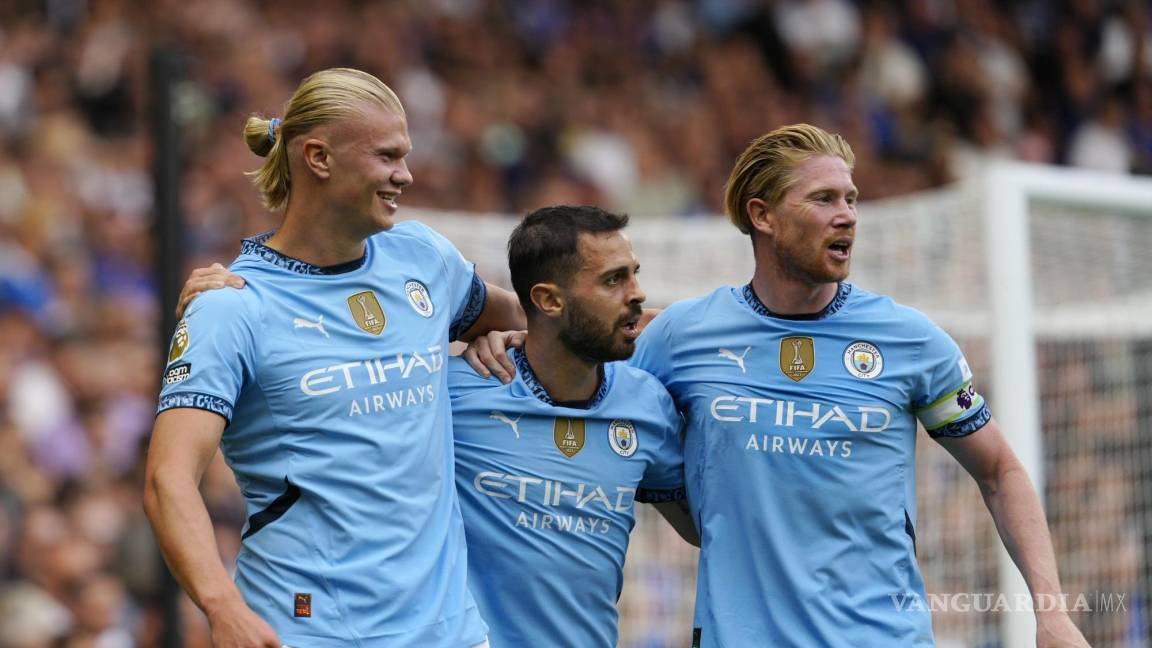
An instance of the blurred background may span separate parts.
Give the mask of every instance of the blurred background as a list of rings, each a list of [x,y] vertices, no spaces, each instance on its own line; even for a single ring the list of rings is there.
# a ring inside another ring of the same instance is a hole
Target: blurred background
[[[509,227],[515,215],[546,203],[596,203],[661,229],[721,225],[722,187],[732,161],[751,139],[781,124],[806,120],[845,135],[857,154],[855,181],[876,215],[889,205],[891,229],[925,228],[918,240],[925,260],[949,254],[948,277],[965,291],[964,255],[945,249],[965,237],[963,186],[993,159],[1009,159],[1136,175],[1152,173],[1152,9],[1146,0],[394,0],[0,0],[0,648],[165,646],[165,606],[183,621],[184,646],[207,646],[204,621],[186,600],[165,603],[165,579],[140,503],[141,460],[152,420],[166,340],[159,268],[185,275],[194,267],[235,258],[240,238],[277,226],[243,174],[261,163],[243,144],[241,127],[250,112],[275,117],[303,75],[330,66],[354,66],[375,73],[399,93],[408,112],[415,185],[404,192],[404,207],[452,211],[460,218]],[[1149,447],[1149,334],[1118,340],[1050,339],[1040,351],[1050,470],[1072,476],[1046,492],[1068,590],[1122,592],[1126,611],[1077,617],[1096,646],[1148,646]],[[629,560],[621,645],[638,648],[688,645],[696,554],[643,515]],[[972,486],[932,454],[923,460],[921,494],[949,511],[927,524],[941,553],[921,554],[931,589],[984,592],[995,585],[995,558],[965,562],[965,538],[993,533]],[[1088,274],[1123,249],[1132,262],[1087,287],[1113,296],[1117,276],[1141,286],[1150,235],[1117,222],[1106,226],[1109,242],[1077,270]],[[244,514],[229,470],[218,461],[203,485],[226,561],[235,555]],[[158,253],[154,166],[172,159],[178,173],[181,255]],[[997,646],[995,623],[974,612],[937,615],[941,646]],[[156,70],[166,71],[178,149],[158,149]],[[1070,225],[1057,249],[1074,257],[1101,226]],[[911,264],[902,255],[895,270],[927,277],[944,266]],[[975,367],[986,366],[986,347],[974,333],[967,349]],[[1062,256],[1038,271],[1069,272]],[[469,230],[458,225],[451,237],[465,249]],[[708,265],[687,269],[715,285]],[[501,248],[494,259],[481,269],[499,275]],[[739,240],[726,254],[748,255]]]

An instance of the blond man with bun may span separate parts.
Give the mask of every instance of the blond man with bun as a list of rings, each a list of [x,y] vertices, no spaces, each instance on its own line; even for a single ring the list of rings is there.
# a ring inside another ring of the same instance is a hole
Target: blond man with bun
[[[249,147],[266,161],[252,176],[267,208],[284,213],[280,228],[245,240],[230,270],[244,280],[245,290],[213,290],[192,301],[177,328],[168,357],[146,472],[145,507],[170,568],[192,599],[207,615],[216,647],[436,646],[464,648],[484,644],[487,630],[468,591],[464,537],[453,480],[451,421],[444,366],[449,343],[497,328],[523,328],[524,316],[513,293],[486,285],[448,240],[417,221],[396,222],[400,196],[414,180],[405,160],[412,147],[401,102],[385,84],[363,71],[340,68],[313,73],[300,84],[280,118],[250,117],[243,132]],[[198,483],[219,446],[244,495],[248,515],[234,581],[221,562]]]

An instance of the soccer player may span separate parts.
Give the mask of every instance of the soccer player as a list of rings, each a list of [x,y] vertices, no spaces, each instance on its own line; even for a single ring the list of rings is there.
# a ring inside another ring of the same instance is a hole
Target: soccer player
[[[244,134],[251,149],[267,159],[254,178],[268,208],[285,210],[280,229],[244,241],[231,270],[247,282],[244,290],[211,290],[191,304],[172,341],[146,469],[145,508],[172,572],[210,621],[213,642],[217,647],[472,646],[484,644],[487,629],[468,590],[464,534],[452,475],[451,416],[446,391],[445,357],[449,341],[499,327],[521,328],[524,316],[513,293],[487,287],[448,241],[415,221],[393,224],[400,194],[413,181],[404,159],[411,148],[402,104],[389,88],[371,75],[351,69],[329,69],[307,77],[289,100],[283,119],[249,118]],[[233,584],[220,560],[198,483],[218,444],[236,476],[249,514]]]
[[[857,189],[852,181],[853,152],[841,137],[803,123],[778,129],[754,141],[737,160],[726,187],[726,209],[733,223],[751,238],[756,264],[751,283],[674,304],[654,319],[641,336],[633,364],[655,374],[669,390],[686,419],[685,465],[690,503],[702,537],[693,646],[730,648],[760,646],[933,646],[931,618],[925,606],[899,606],[894,601],[926,595],[915,555],[917,517],[914,467],[917,420],[975,479],[1007,549],[1034,595],[1058,595],[1061,589],[1044,514],[1034,489],[976,388],[969,365],[953,340],[919,312],[846,282],[855,238]],[[1087,646],[1065,611],[1036,612],[1039,646]]]
[[[529,213],[512,234],[508,245],[512,283],[529,320],[525,345],[508,353],[518,370],[511,384],[481,377],[461,358],[449,359],[449,388],[454,420],[457,483],[468,543],[469,582],[488,624],[493,646],[568,646],[612,648],[617,643],[618,610],[628,538],[635,521],[634,502],[652,502],[690,542],[696,533],[685,507],[679,416],[667,391],[653,376],[620,362],[633,354],[644,295],[637,281],[638,264],[623,230],[628,219],[593,207],[558,206]]]

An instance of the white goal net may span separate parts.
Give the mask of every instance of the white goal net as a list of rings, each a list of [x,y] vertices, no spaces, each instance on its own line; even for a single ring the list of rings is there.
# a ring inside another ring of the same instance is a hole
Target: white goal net
[[[1011,164],[990,167],[987,177],[964,186],[862,205],[851,281],[924,311],[958,340],[995,415],[1043,492],[1069,609],[1093,646],[1148,647],[1152,538],[1152,181]],[[1033,646],[1031,613],[1015,611],[1015,594],[1025,591],[1014,569],[1006,569],[997,534],[974,483],[948,454],[922,434],[918,448],[918,546],[939,646]],[[629,648],[685,645],[690,635],[696,556],[648,507],[640,507],[626,568],[620,645]],[[635,222],[628,229],[641,265],[641,281],[653,307],[705,292],[721,284],[745,284],[752,272],[751,245],[724,218]],[[505,246],[516,217],[409,211],[449,237],[489,280],[508,285]]]

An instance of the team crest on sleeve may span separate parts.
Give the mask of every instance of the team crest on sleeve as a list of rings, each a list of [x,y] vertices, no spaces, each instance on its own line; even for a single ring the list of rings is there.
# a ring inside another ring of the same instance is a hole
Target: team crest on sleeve
[[[181,357],[185,352],[189,344],[189,335],[186,320],[181,319],[178,324],[174,333],[168,357],[169,364]]]
[[[883,358],[881,352],[875,345],[864,341],[858,341],[849,345],[844,352],[844,366],[850,374],[861,379],[872,379],[880,375],[883,369]]]
[[[782,372],[792,380],[798,382],[804,379],[813,369],[815,360],[814,343],[813,338],[804,336],[791,336],[782,339],[780,345],[779,365]]]
[[[347,299],[347,303],[354,320],[359,328],[373,335],[379,335],[386,326],[386,318],[379,301],[372,290],[356,293]]]
[[[630,457],[635,454],[638,446],[638,439],[635,427],[632,422],[627,420],[618,419],[612,421],[608,428],[608,437],[611,448],[619,455],[623,457]]]
[[[581,451],[585,443],[585,420],[580,418],[556,417],[554,428],[554,439],[556,446],[566,457],[571,458]]]
[[[426,287],[422,282],[415,280],[410,280],[405,283],[404,289],[410,303],[415,311],[423,317],[428,318],[432,316],[434,309],[429,293]]]

